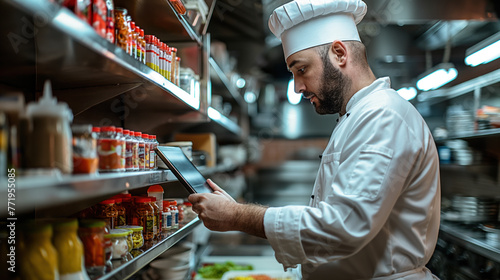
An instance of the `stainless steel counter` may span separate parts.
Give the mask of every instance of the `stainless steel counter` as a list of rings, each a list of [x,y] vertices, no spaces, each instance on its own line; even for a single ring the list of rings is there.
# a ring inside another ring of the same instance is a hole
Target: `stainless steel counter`
[[[443,221],[441,222],[440,233],[441,237],[452,240],[465,248],[486,258],[500,263],[500,242],[496,241],[490,234],[485,232],[478,228],[474,228],[470,226],[464,226],[459,224]]]

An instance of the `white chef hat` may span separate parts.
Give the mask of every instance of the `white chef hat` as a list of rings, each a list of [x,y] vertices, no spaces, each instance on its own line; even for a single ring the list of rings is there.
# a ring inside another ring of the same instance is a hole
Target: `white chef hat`
[[[361,0],[294,0],[275,9],[269,19],[269,27],[271,31],[276,37],[282,41],[285,58],[298,51],[339,40],[352,40],[361,41],[356,26],[365,16],[367,9],[366,4]]]

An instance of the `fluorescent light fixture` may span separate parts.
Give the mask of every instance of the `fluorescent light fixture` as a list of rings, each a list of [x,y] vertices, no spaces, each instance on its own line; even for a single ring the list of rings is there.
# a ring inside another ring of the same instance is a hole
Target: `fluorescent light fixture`
[[[417,90],[414,88],[416,87],[404,87],[397,90],[397,91],[400,96],[407,100],[409,100],[414,99],[417,94]]]
[[[221,120],[222,119],[222,115],[215,109],[211,107],[208,107],[207,112],[209,118],[215,121]]]
[[[294,89],[294,80],[292,79],[289,80],[287,91],[287,98],[290,104],[295,105],[296,105],[299,103],[300,103],[302,96],[300,93],[296,93]]]
[[[416,85],[419,90],[426,91],[436,89],[452,81],[457,77],[458,73],[456,69],[452,63],[441,63],[430,69],[423,74],[421,76]]]
[[[485,64],[497,59],[500,58],[500,32],[495,34],[482,41],[466,50],[466,54],[465,63],[466,64],[473,67],[477,66],[481,64]]]

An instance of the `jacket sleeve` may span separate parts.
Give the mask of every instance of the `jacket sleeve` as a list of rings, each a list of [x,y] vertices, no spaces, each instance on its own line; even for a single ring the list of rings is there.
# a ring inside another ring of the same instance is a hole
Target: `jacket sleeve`
[[[407,178],[419,155],[422,145],[399,113],[387,108],[374,108],[365,110],[357,116],[350,115],[356,125],[345,136],[345,142],[339,155],[328,157],[329,151],[325,151],[323,158],[331,158],[332,160],[322,160],[316,183],[321,185],[322,190],[327,190],[328,195],[313,207],[303,206],[288,206],[268,209],[265,214],[264,221],[266,235],[276,254],[276,259],[286,267],[290,267],[307,262],[320,263],[348,257],[359,251],[378,234],[387,220],[396,202],[407,184]]]

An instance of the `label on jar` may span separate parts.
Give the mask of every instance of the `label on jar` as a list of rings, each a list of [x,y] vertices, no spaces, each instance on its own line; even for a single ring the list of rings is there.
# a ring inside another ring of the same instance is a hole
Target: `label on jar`
[[[138,153],[139,163],[139,169],[141,170],[145,169],[145,147],[144,143],[139,143]]]

